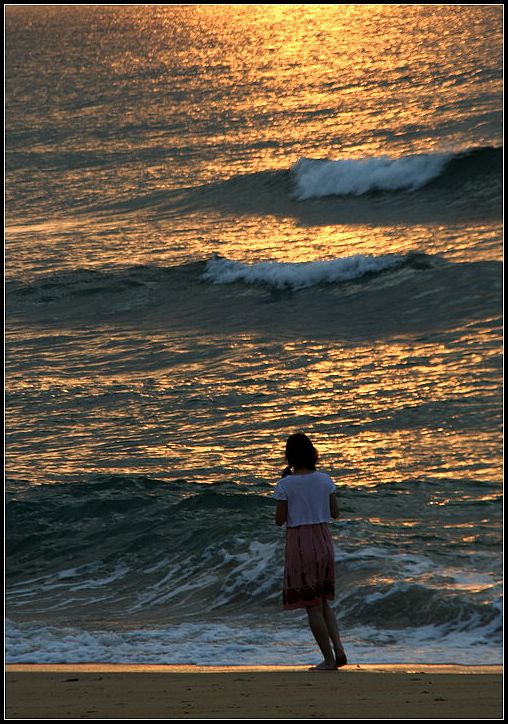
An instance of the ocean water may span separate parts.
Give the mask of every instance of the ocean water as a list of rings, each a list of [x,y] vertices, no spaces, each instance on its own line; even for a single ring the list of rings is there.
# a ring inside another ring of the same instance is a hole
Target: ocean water
[[[331,524],[338,585],[334,605],[350,662],[500,663],[502,654],[502,19],[502,5],[51,6],[6,6],[6,385],[7,661],[300,664],[320,660],[303,613],[281,611],[284,532],[273,523],[272,489],[282,468],[285,439],[296,430],[308,432],[319,450],[321,467],[336,480],[341,517]]]

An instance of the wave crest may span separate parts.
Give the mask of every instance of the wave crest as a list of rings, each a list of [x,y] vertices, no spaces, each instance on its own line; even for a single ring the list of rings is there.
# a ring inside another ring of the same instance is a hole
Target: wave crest
[[[334,195],[360,195],[373,191],[417,190],[440,175],[454,156],[450,153],[436,153],[434,154],[421,154],[394,159],[387,156],[360,159],[324,160],[301,158],[292,167],[296,189],[294,197],[297,201]]]
[[[407,255],[391,254],[375,256],[357,254],[349,257],[308,262],[285,262],[267,261],[250,264],[215,256],[208,260],[202,279],[217,284],[228,284],[239,282],[256,285],[261,284],[278,289],[301,289],[325,283],[345,282],[360,278],[368,274],[375,274],[386,270],[400,267],[407,262]]]

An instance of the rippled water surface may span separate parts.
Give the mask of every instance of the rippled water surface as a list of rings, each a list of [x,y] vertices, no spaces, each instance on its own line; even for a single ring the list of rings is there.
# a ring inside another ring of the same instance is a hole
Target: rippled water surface
[[[338,574],[337,612],[353,659],[492,662],[500,660],[502,420],[502,9],[496,5],[40,6],[6,7],[6,446],[8,546],[8,659],[17,661],[80,660],[296,663],[314,651],[301,625],[279,613],[282,537],[273,525],[270,493],[282,467],[285,437],[296,429],[310,434],[338,488],[343,516],[332,525]]]

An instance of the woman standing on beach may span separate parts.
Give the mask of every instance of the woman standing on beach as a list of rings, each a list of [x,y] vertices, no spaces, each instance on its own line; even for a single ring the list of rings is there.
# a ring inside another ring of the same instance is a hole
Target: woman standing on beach
[[[334,598],[335,588],[335,573],[333,545],[328,527],[330,517],[337,518],[339,514],[335,494],[335,486],[328,474],[316,471],[318,453],[307,436],[302,433],[296,433],[288,438],[286,445],[286,457],[288,464],[274,490],[274,496],[277,501],[275,522],[280,526],[286,523],[286,536],[283,593],[283,609],[290,610],[300,608],[306,609],[311,630],[324,656],[324,661],[311,670],[333,670],[346,664],[347,660],[340,638],[337,622],[328,601]]]

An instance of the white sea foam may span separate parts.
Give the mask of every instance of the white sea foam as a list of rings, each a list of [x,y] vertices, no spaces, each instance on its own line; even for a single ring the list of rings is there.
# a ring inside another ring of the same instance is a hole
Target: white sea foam
[[[301,158],[291,167],[295,180],[296,191],[294,197],[299,200],[335,195],[358,195],[377,190],[391,191],[400,190],[416,190],[440,175],[454,154],[448,153],[436,153],[413,155],[395,159],[385,156],[360,159],[324,160]]]
[[[319,653],[301,619],[291,621],[286,614],[269,613],[256,619],[247,619],[233,625],[207,621],[175,623],[111,630],[95,630],[6,620],[6,663],[79,663],[95,661],[106,663],[194,663],[200,665],[230,665],[234,664],[259,665],[300,665],[319,661]],[[428,625],[403,631],[366,625],[342,628],[342,637],[350,660],[358,664],[371,662],[384,663],[409,661],[425,663],[500,664],[502,656],[501,643],[488,640],[493,624],[472,630],[450,630],[442,626]]]
[[[241,282],[254,285],[261,284],[280,289],[286,288],[301,289],[319,284],[351,281],[370,273],[376,273],[401,266],[407,257],[396,254],[374,256],[357,254],[352,256],[328,260],[305,262],[287,262],[265,261],[250,264],[219,257],[212,257],[207,263],[203,278],[216,284],[226,284]]]

